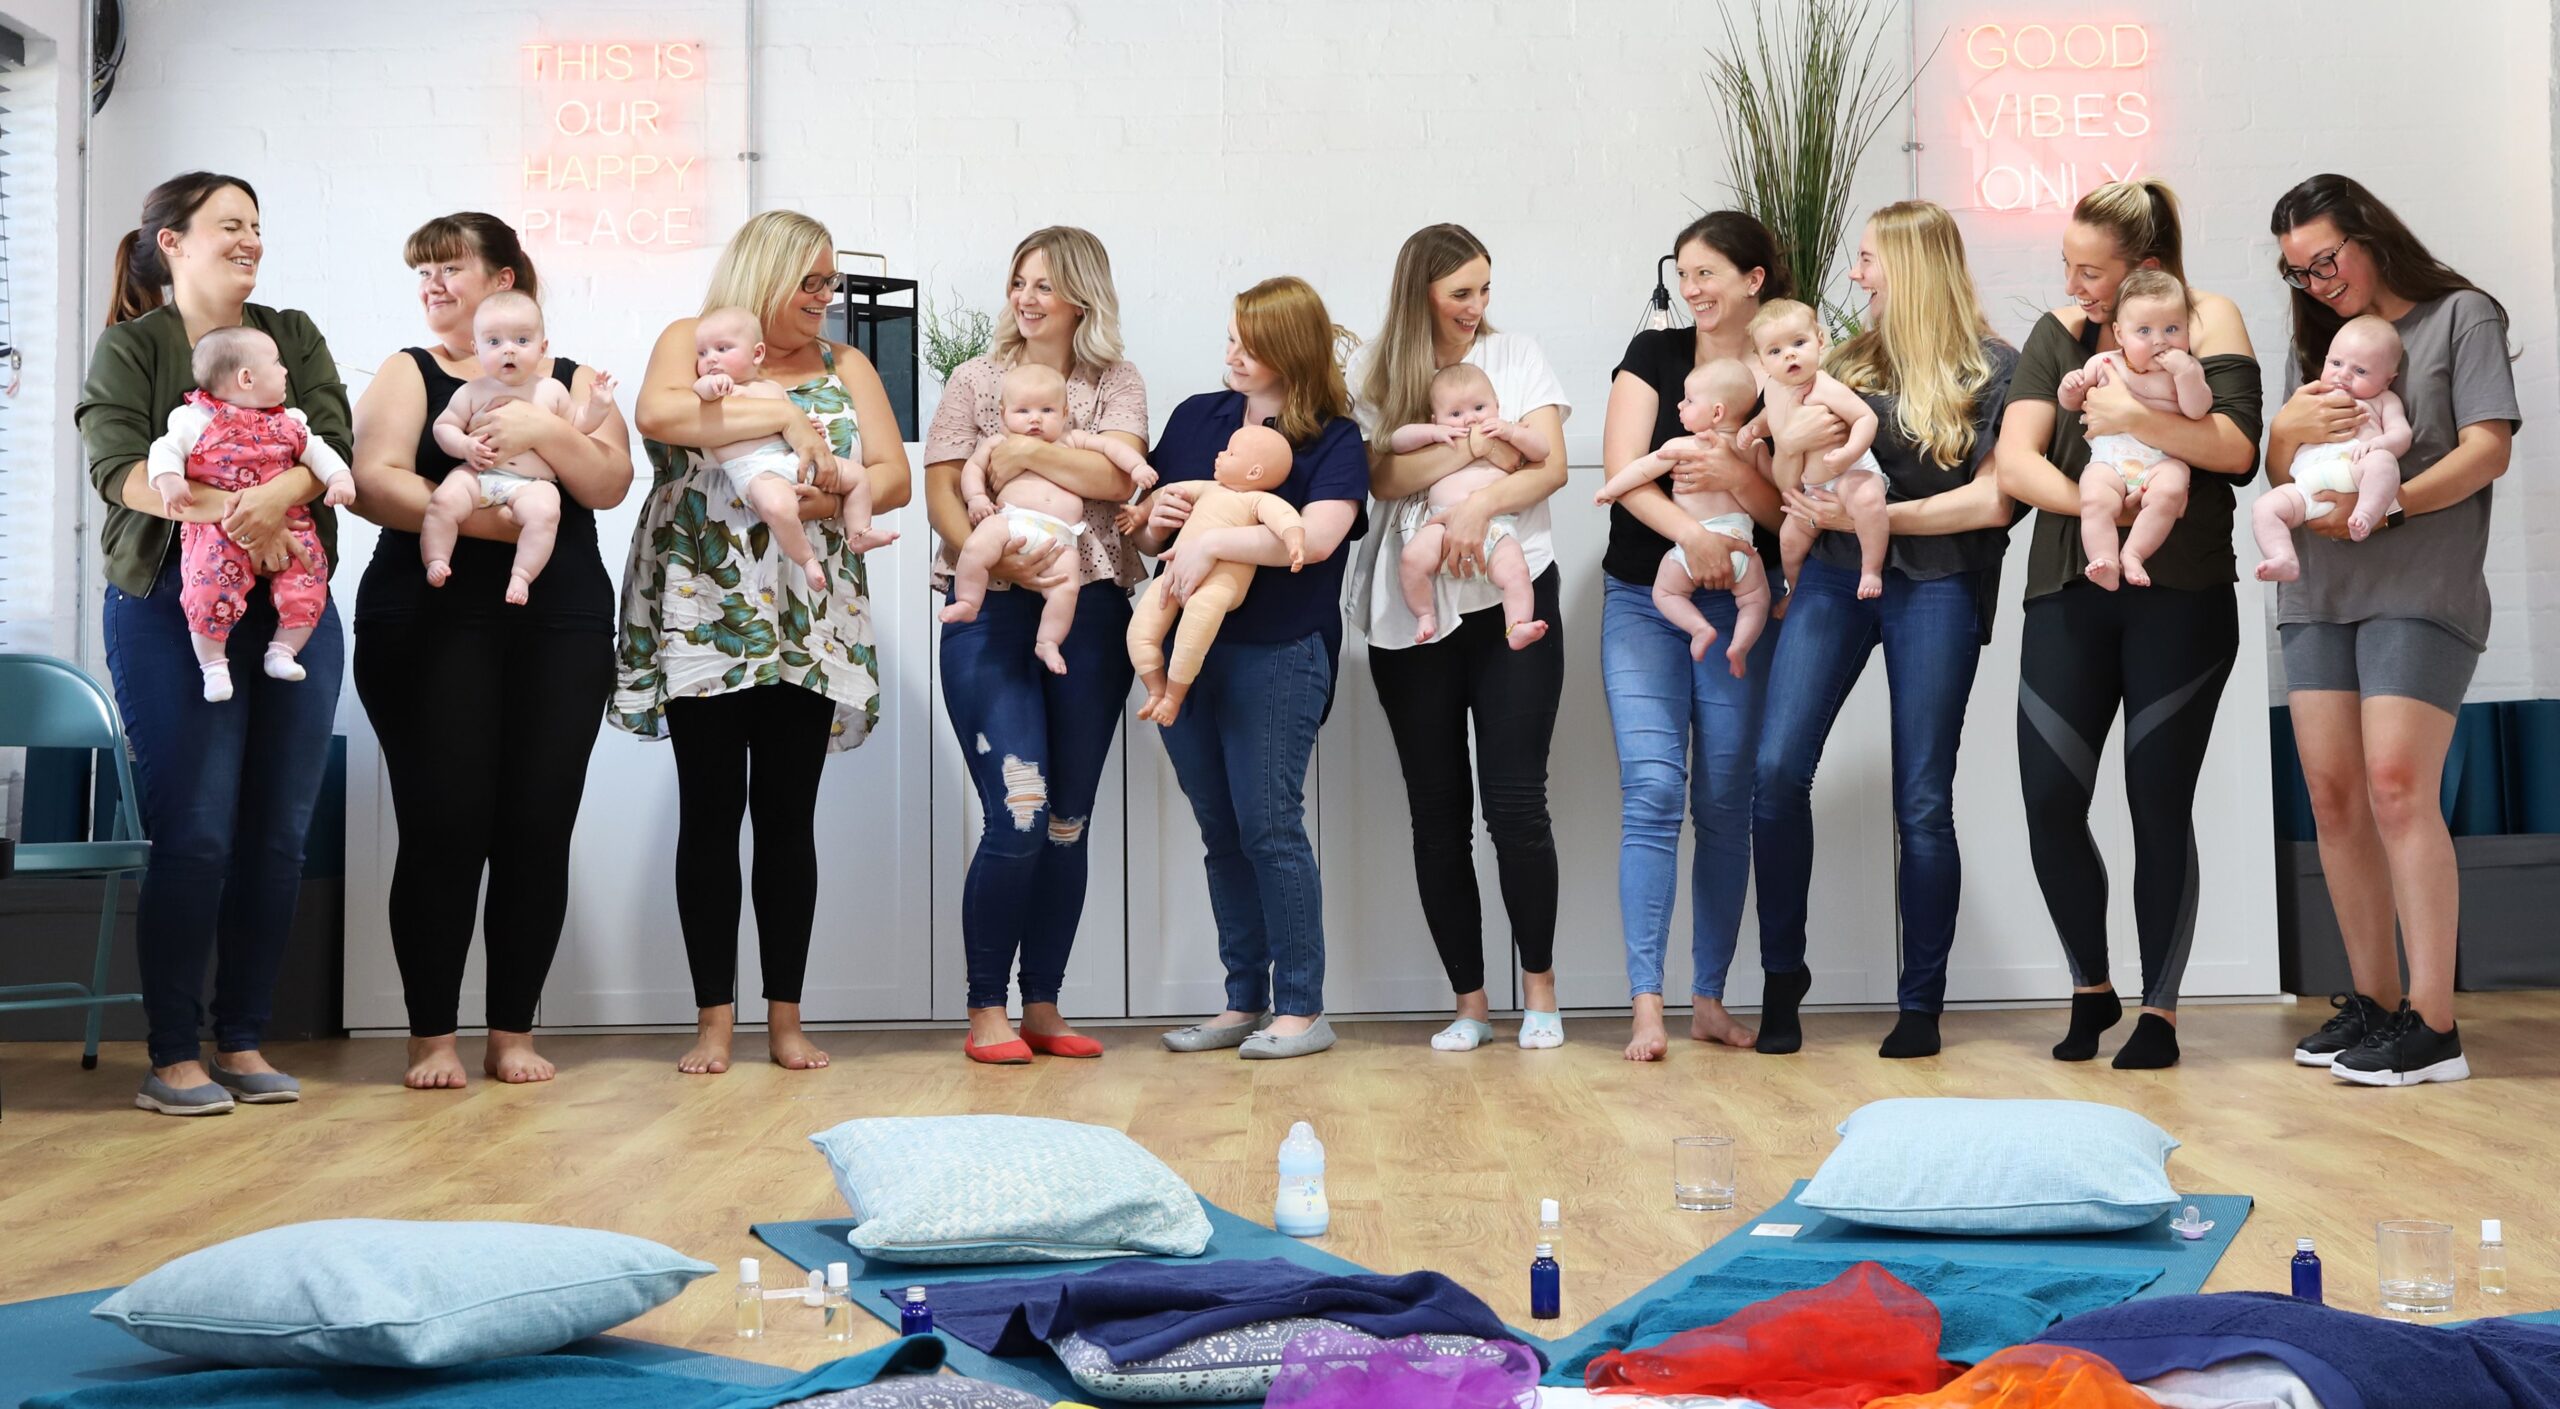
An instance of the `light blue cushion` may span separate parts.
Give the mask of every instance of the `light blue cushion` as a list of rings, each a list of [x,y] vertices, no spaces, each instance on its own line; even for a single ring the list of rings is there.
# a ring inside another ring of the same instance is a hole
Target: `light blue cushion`
[[[1796,1202],[1856,1223],[1920,1232],[2007,1235],[2114,1231],[2146,1225],[2174,1206],[2177,1197],[2165,1173],[2165,1159],[2180,1143],[2144,1117],[2109,1105],[2074,1101],[1901,1098],[1870,1102],[1836,1128],[1842,1139]]]
[[[1206,1248],[1212,1229],[1195,1193],[1174,1172],[1118,1129],[1017,1115],[859,1118],[809,1137],[827,1159],[856,1225],[847,1240],[868,1258],[927,1264],[1076,1260],[1139,1254],[1195,1256]]]
[[[546,1352],[635,1318],[673,1297],[714,1267],[643,1239],[603,1231],[537,1224],[379,1220],[326,1220],[288,1225],[236,1238],[174,1259],[103,1301],[91,1314],[119,1324],[154,1349],[241,1366],[317,1366],[444,1367],[499,1357]]]

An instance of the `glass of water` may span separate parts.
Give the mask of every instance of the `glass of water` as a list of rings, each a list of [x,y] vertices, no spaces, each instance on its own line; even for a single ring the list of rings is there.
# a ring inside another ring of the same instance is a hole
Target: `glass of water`
[[[1727,1211],[1734,1206],[1736,1185],[1736,1153],[1733,1139],[1729,1137],[1711,1135],[1673,1138],[1675,1206],[1684,1211]]]
[[[2377,1223],[2377,1261],[2380,1301],[2386,1310],[2438,1315],[2451,1311],[2455,1281],[2453,1229],[2448,1223],[2420,1220],[2387,1220]]]

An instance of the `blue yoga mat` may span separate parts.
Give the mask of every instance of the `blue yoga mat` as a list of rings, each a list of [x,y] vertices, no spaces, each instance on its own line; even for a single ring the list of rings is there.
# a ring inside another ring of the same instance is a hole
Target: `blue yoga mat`
[[[1630,1319],[1643,1304],[1677,1293],[1692,1279],[1741,1257],[1820,1259],[1938,1259],[1979,1264],[2045,1264],[2107,1272],[2159,1272],[2137,1295],[2142,1298],[2198,1292],[2230,1245],[2254,1203],[2247,1195],[2186,1195],[2215,1226],[2203,1239],[2188,1242],[2167,1230],[2168,1214],[2146,1227],[2109,1234],[2062,1236],[1978,1237],[1895,1232],[1848,1223],[1795,1203],[1808,1181],[1797,1181],[1779,1204],[1753,1218],[1627,1300],[1594,1318],[1583,1330],[1544,1345],[1554,1366],[1570,1363],[1603,1344],[1615,1324]],[[1778,1232],[1795,1224],[1792,1234]]]

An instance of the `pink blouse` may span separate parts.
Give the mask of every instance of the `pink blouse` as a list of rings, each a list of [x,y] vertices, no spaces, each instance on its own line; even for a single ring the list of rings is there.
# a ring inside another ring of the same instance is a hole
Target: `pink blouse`
[[[1002,432],[1000,383],[1005,370],[989,356],[979,356],[953,370],[923,442],[924,464],[966,460],[984,437]],[[1124,431],[1144,442],[1149,428],[1144,382],[1134,365],[1124,360],[1105,369],[1097,379],[1080,368],[1067,379],[1069,420],[1075,429],[1096,433]],[[1125,541],[1113,522],[1118,504],[1087,500],[1085,518],[1087,531],[1078,538],[1079,581],[1111,580],[1127,591],[1144,582],[1144,567],[1135,546]],[[937,585],[949,577],[949,565],[937,554],[934,575]]]

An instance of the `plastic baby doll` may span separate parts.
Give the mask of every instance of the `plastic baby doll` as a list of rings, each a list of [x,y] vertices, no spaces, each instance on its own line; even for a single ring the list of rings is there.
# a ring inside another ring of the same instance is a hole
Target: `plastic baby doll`
[[[2119,578],[2137,587],[2151,585],[2143,562],[2158,549],[2187,506],[2191,472],[2187,464],[2129,435],[2103,435],[2089,439],[2089,458],[2079,477],[2085,576],[2107,591],[2117,590]],[[2063,409],[2079,411],[2091,386],[2118,381],[2144,406],[2195,421],[2209,413],[2212,397],[2200,364],[2189,352],[2191,302],[2185,287],[2165,272],[2145,269],[2129,274],[2118,289],[2114,320],[2118,350],[2098,353],[2083,367],[2063,376],[2055,396]],[[2117,520],[2128,503],[2137,508],[2136,519],[2118,547]]]
[[[1432,420],[1396,428],[1389,438],[1394,453],[1409,454],[1437,444],[1465,444],[1478,450],[1479,458],[1430,485],[1419,522],[1409,530],[1400,557],[1400,580],[1407,604],[1416,619],[1415,642],[1429,642],[1440,632],[1434,597],[1435,577],[1441,572],[1448,514],[1475,492],[1500,482],[1508,472],[1481,457],[1480,438],[1504,441],[1519,451],[1524,463],[1543,461],[1550,451],[1544,436],[1533,428],[1501,419],[1495,388],[1482,368],[1462,362],[1441,369],[1430,381]],[[1502,594],[1507,642],[1516,651],[1546,635],[1549,626],[1534,617],[1534,589],[1520,542],[1516,514],[1493,517],[1486,532],[1487,575]]]
[[[800,518],[797,491],[801,469],[799,458],[782,436],[774,435],[707,448],[740,500],[757,514],[786,558],[801,568],[812,595],[826,591],[826,569]],[[786,389],[761,375],[766,352],[759,322],[750,310],[732,306],[711,310],[696,321],[697,395],[706,402],[736,397],[788,401]],[[866,552],[894,541],[898,533],[873,526],[868,479],[859,464],[839,457],[833,485],[842,500],[838,523],[849,551]]]
[[[1212,566],[1179,609],[1169,602],[1162,574],[1148,583],[1134,610],[1127,637],[1130,657],[1148,696],[1138,717],[1168,726],[1173,723],[1225,616],[1243,601],[1257,568],[1254,563],[1223,560]],[[1167,556],[1175,554],[1196,535],[1260,524],[1273,530],[1289,550],[1291,573],[1304,566],[1304,526],[1299,512],[1272,490],[1287,480],[1294,458],[1286,440],[1275,429],[1247,424],[1236,431],[1215,462],[1214,483],[1199,490]],[[1179,611],[1179,625],[1169,666],[1162,644]]]
[[[2396,327],[2386,319],[2367,314],[2347,321],[2333,337],[2321,378],[2332,389],[2345,391],[2357,401],[2357,423],[2352,437],[2347,441],[2300,446],[2292,462],[2290,482],[2270,489],[2257,500],[2252,512],[2254,532],[2265,559],[2255,571],[2261,581],[2296,581],[2301,571],[2290,533],[2309,519],[2326,516],[2332,506],[2311,496],[2325,490],[2358,495],[2347,522],[2351,539],[2362,542],[2393,507],[2401,481],[2400,457],[2408,452],[2413,435],[2402,402],[2390,388],[2402,362],[2402,344]]]
[[[1871,450],[1879,426],[1875,412],[1856,393],[1819,367],[1826,342],[1812,307],[1781,298],[1764,303],[1748,327],[1764,374],[1764,411],[1737,436],[1742,447],[1771,437],[1805,405],[1819,405],[1839,418],[1847,429],[1846,442],[1791,474],[1802,483],[1787,483],[1791,471],[1781,467],[1779,489],[1824,490],[1840,503],[1849,516],[1861,546],[1861,572],[1856,595],[1863,600],[1879,597],[1889,540],[1885,481]],[[1791,593],[1819,530],[1791,515],[1781,530],[1782,567]]]
[[[1609,480],[1594,498],[1604,505],[1670,471],[1675,458],[1705,451],[1708,437],[1721,438],[1730,445],[1758,392],[1749,370],[1739,360],[1721,359],[1693,369],[1686,378],[1677,414],[1688,435],[1668,440],[1662,448],[1635,461]],[[1735,678],[1745,674],[1746,658],[1764,628],[1770,609],[1770,591],[1752,543],[1754,523],[1734,496],[1724,491],[1673,492],[1674,502],[1708,531],[1730,540],[1736,618],[1725,656]],[[1655,581],[1653,599],[1662,616],[1690,634],[1692,659],[1702,661],[1718,635],[1691,597],[1698,589],[1682,550],[1676,545],[1664,556]]]

